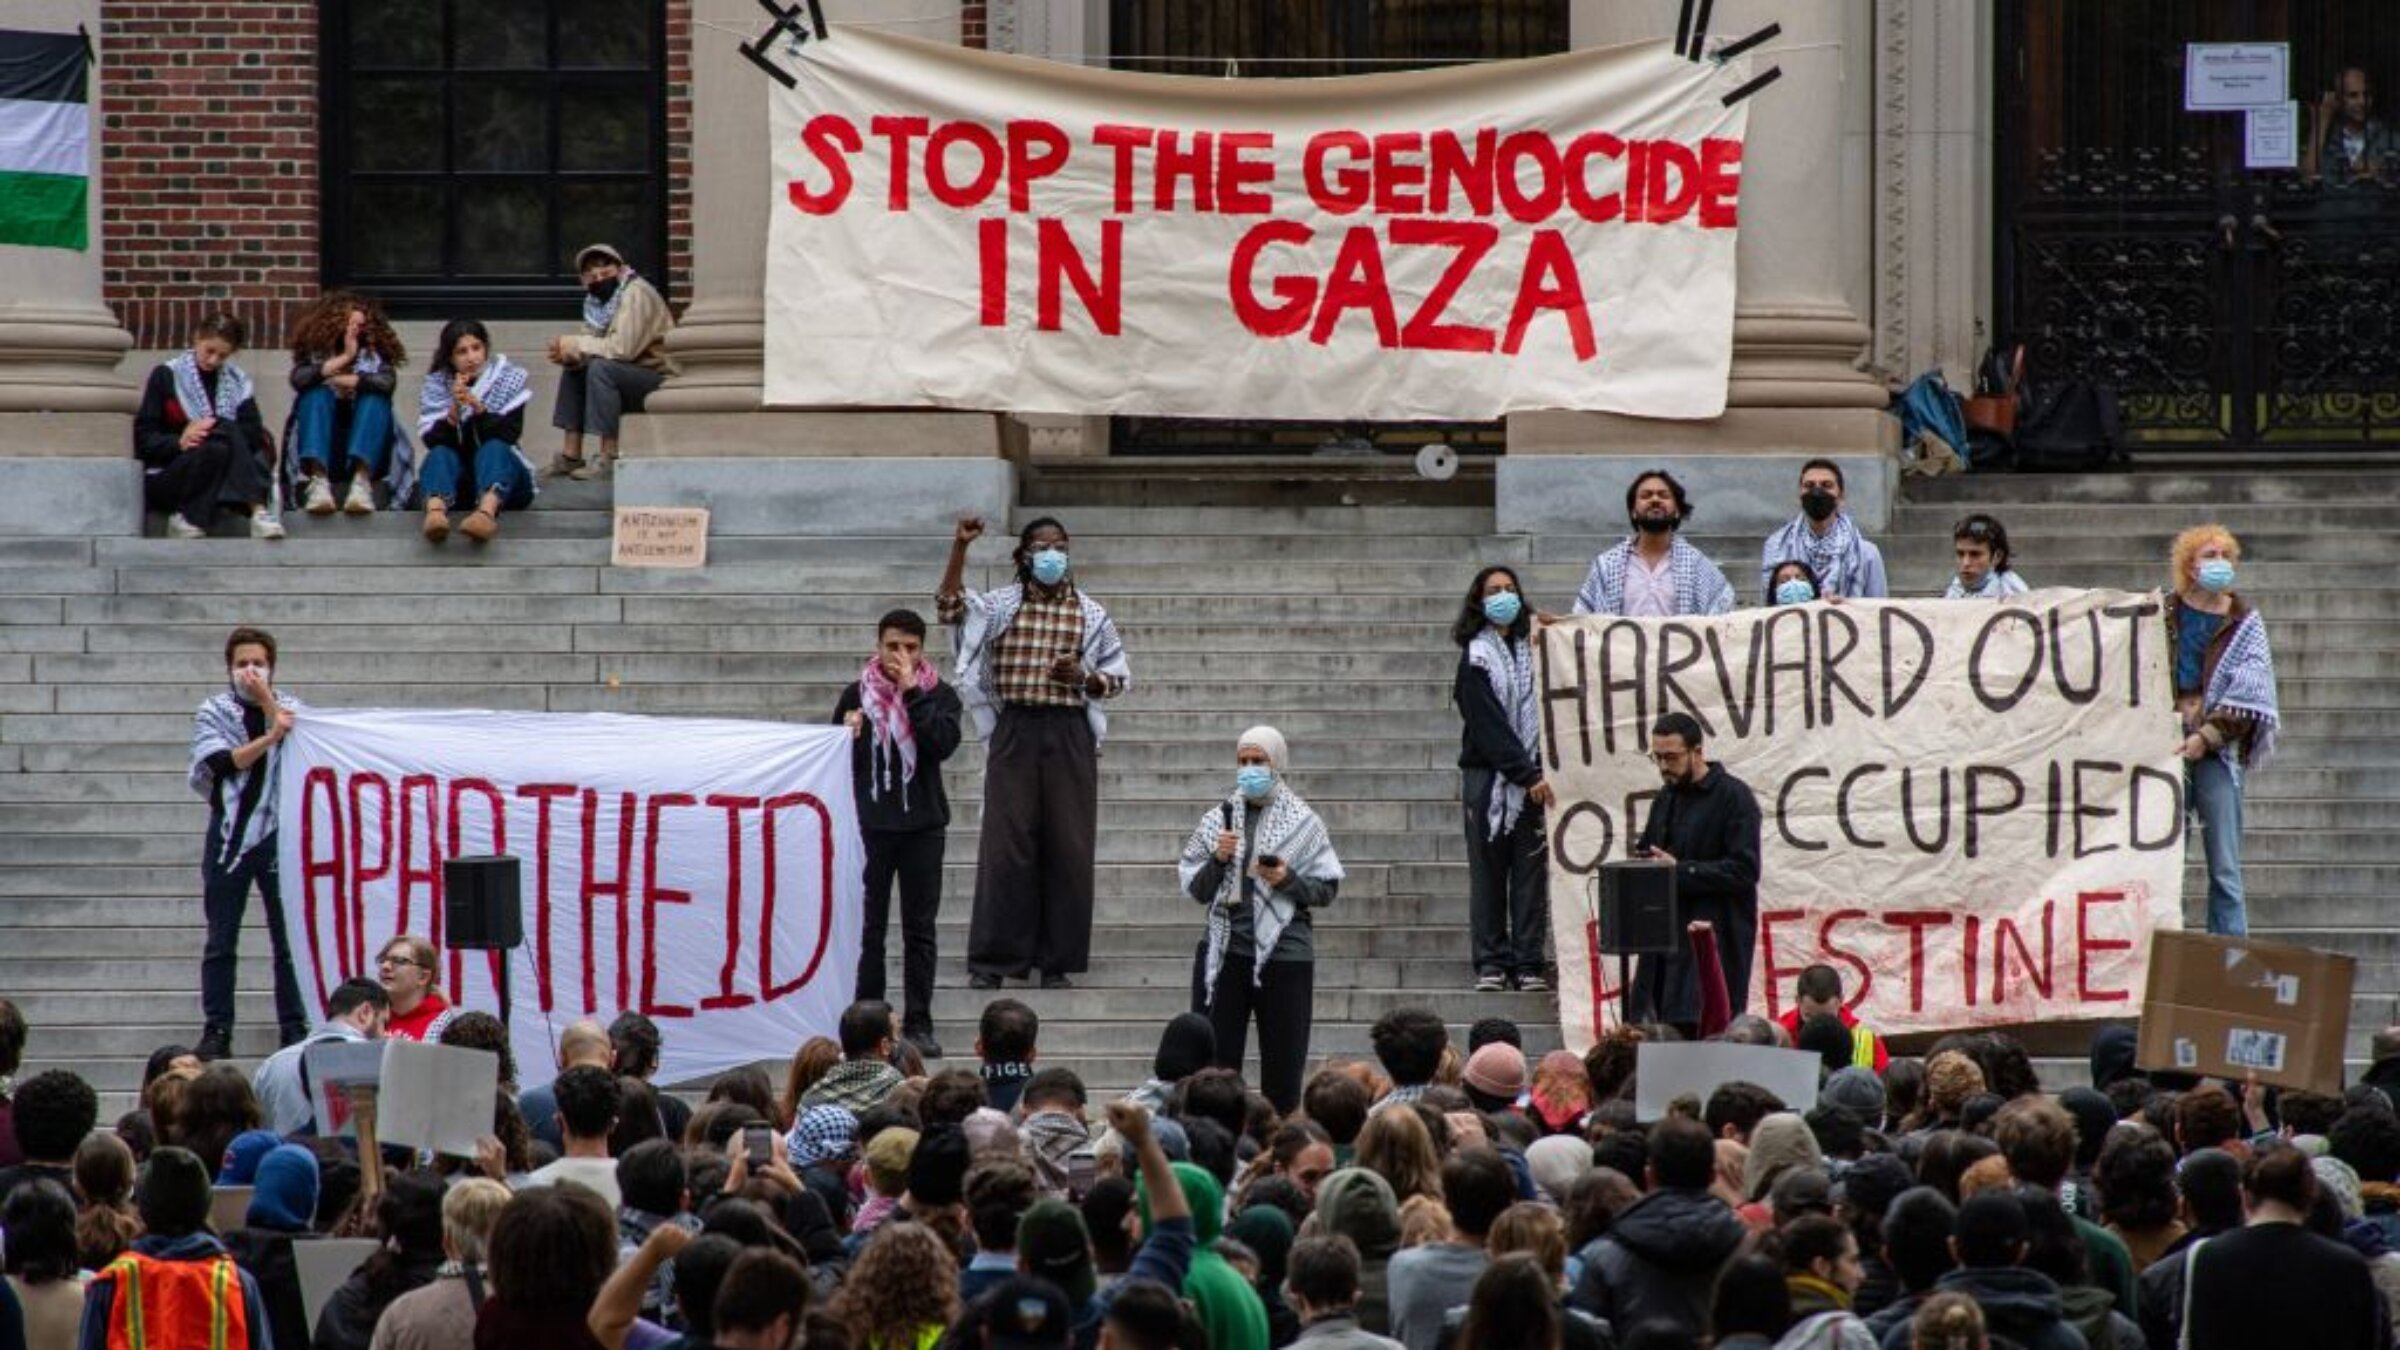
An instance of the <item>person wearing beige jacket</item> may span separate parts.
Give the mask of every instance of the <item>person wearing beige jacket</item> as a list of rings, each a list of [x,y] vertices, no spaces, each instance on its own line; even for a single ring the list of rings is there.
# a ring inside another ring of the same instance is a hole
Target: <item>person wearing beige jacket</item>
[[[596,242],[578,253],[577,267],[585,289],[581,330],[549,340],[548,357],[561,371],[552,424],[563,432],[562,449],[542,475],[587,480],[604,476],[616,457],[621,415],[642,410],[646,397],[678,369],[665,348],[665,337],[674,325],[673,315],[657,288],[634,271],[613,246]],[[587,431],[600,438],[597,458],[586,459],[582,440]]]

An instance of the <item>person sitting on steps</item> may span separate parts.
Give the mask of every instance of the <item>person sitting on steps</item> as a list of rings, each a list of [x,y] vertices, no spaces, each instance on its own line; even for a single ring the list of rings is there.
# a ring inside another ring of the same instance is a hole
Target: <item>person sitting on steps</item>
[[[292,323],[290,380],[297,398],[284,435],[302,477],[298,499],[310,516],[330,516],[338,510],[354,516],[371,515],[377,506],[375,483],[389,480],[395,500],[404,500],[415,476],[410,442],[399,432],[392,408],[398,367],[406,358],[405,348],[375,300],[355,292],[330,291],[302,310]]]
[[[167,535],[175,539],[207,538],[220,513],[248,514],[252,538],[281,539],[286,535],[274,505],[271,443],[253,395],[253,382],[232,359],[246,343],[247,325],[232,313],[206,315],[192,330],[190,349],[151,370],[134,421],[134,449],[144,468],[144,499],[148,509],[168,511]]]
[[[451,532],[449,510],[469,490],[476,498],[475,510],[458,526],[460,533],[481,544],[498,535],[500,512],[529,507],[536,491],[532,469],[517,446],[522,435],[524,408],[530,400],[530,382],[526,370],[491,350],[488,331],[478,320],[458,319],[444,326],[421,392],[417,428],[426,448],[421,484],[424,496],[423,536],[430,542],[443,543]]]
[[[606,476],[616,456],[622,414],[642,411],[647,396],[678,371],[664,341],[674,324],[673,315],[657,288],[634,271],[613,246],[596,242],[578,253],[577,268],[586,293],[581,331],[549,340],[547,358],[561,370],[552,424],[563,432],[561,451],[543,470],[543,477],[569,477],[582,482]],[[585,458],[582,438],[588,432],[600,438],[597,459]]]

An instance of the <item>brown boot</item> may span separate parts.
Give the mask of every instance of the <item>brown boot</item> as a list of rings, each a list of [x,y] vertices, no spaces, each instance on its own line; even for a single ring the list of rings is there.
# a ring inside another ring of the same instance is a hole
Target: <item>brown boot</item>
[[[422,529],[423,536],[429,543],[440,544],[445,542],[452,530],[445,504],[437,499],[428,502],[425,508]]]
[[[478,509],[465,518],[459,526],[460,533],[477,543],[487,543],[499,533],[499,523],[497,517],[489,511]]]

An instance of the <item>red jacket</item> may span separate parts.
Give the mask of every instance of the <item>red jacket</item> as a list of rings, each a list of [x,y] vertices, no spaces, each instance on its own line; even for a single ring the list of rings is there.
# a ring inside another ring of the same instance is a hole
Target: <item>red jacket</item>
[[[450,1005],[438,991],[428,990],[419,1004],[406,1016],[395,1014],[388,1019],[386,1037],[422,1042],[437,1039],[445,1016],[450,1012]]]
[[[1889,1060],[1887,1047],[1878,1035],[1863,1028],[1854,1014],[1846,1006],[1838,1012],[1843,1025],[1853,1032],[1854,1051],[1852,1066],[1871,1067],[1879,1077],[1886,1072]],[[1799,1033],[1800,1011],[1796,1005],[1779,1017],[1780,1024],[1796,1043]]]

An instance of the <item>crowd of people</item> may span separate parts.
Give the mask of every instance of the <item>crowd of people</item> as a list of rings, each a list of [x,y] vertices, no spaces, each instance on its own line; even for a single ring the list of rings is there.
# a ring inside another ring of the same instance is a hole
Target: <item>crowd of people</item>
[[[793,1054],[780,1086],[758,1067],[723,1074],[696,1105],[653,1085],[662,1033],[639,1013],[569,1028],[548,1081],[521,1092],[504,1028],[489,1013],[430,1007],[421,980],[392,972],[428,949],[407,937],[385,948],[382,979],[343,984],[310,1040],[419,1033],[490,1053],[499,1080],[492,1131],[472,1158],[423,1155],[318,1135],[298,1044],[246,1071],[171,1044],[150,1056],[137,1109],[104,1124],[93,1087],[67,1068],[17,1076],[39,1030],[0,1001],[0,1350],[381,1350],[722,1347],[750,1350],[1093,1350],[1871,1350],[2249,1350],[2269,1344],[2384,1350],[2400,1310],[2400,1027],[2378,1034],[2366,1076],[2341,1094],[2200,1081],[2136,1069],[2132,1028],[2103,1029],[2091,1044],[2089,1085],[2046,1092],[2022,1046],[2000,1032],[1945,1036],[1919,1058],[1897,1056],[1844,1012],[1838,974],[1812,967],[1785,1023],[1739,1015],[1717,1039],[1808,1051],[1820,1060],[1819,1090],[1797,1102],[1739,1080],[1636,1114],[1641,1047],[1681,1039],[1668,1025],[1620,1026],[1587,1052],[1528,1056],[1514,1023],[1478,1021],[1459,1044],[1434,1012],[1395,1007],[1372,1026],[1372,1058],[1318,1062],[1287,1109],[1220,1064],[1210,1017],[1185,1012],[1162,1028],[1150,1079],[1117,1101],[1095,1102],[1076,1072],[1043,1063],[1040,1018],[1019,999],[995,998],[979,1018],[975,1067],[929,1072],[886,1003],[863,1000]],[[303,1289],[309,1242],[369,1238],[373,1250],[329,1296]]]

